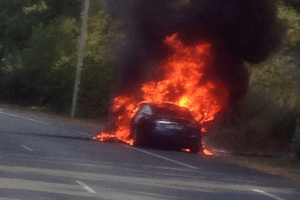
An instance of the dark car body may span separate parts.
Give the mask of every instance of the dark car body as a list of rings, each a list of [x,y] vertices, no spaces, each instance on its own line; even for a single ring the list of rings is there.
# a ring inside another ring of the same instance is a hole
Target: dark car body
[[[181,107],[170,103],[162,103],[158,104],[150,103],[141,103],[137,112],[132,121],[131,128],[131,136],[133,140],[134,145],[139,146],[149,147],[174,148],[178,150],[183,149],[190,149],[191,152],[196,153],[202,151],[201,134],[201,129],[200,124],[195,121],[191,112],[186,108]]]

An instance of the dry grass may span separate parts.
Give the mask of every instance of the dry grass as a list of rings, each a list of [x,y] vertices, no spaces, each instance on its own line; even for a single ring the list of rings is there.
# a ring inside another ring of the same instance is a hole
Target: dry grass
[[[300,183],[300,160],[293,158],[288,157],[274,158],[253,157],[235,156],[228,156],[224,157],[219,157],[220,160],[239,165],[245,167],[260,171],[271,174],[276,175],[282,176]]]

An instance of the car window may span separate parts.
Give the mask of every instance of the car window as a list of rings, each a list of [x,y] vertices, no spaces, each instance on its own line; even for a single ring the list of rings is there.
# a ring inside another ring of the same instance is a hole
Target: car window
[[[140,109],[140,110],[138,114],[143,114],[152,115],[153,113],[150,107],[151,106],[146,105],[144,106]]]
[[[134,121],[134,123],[137,123],[143,116],[143,115],[147,114],[145,115],[152,115],[153,113],[150,107],[151,106],[146,105],[142,106],[141,110],[140,108],[136,115]]]
[[[192,114],[186,109],[175,106],[167,106],[161,105],[163,106],[157,106],[153,107],[153,111],[155,115],[160,116],[174,116],[186,119],[192,120],[193,118]]]

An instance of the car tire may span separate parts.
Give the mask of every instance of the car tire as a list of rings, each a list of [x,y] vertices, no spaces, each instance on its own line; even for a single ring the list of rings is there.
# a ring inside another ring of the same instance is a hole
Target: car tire
[[[199,153],[199,152],[201,149],[201,143],[199,142],[200,143],[196,143],[190,148],[190,152],[193,153]]]
[[[143,139],[140,133],[139,132],[138,128],[136,125],[133,129],[133,142],[134,146],[138,147],[142,147],[144,143]]]

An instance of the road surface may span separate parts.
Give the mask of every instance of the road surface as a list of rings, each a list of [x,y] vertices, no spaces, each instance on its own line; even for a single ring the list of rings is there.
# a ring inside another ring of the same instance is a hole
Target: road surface
[[[52,118],[43,118],[36,115],[4,109],[0,109],[0,200],[47,200],[51,199],[60,200],[94,200],[98,199],[109,200],[197,200],[293,200],[300,200],[299,184],[280,177],[270,175],[210,159],[202,155],[131,147],[123,144],[94,142],[89,139],[97,131],[90,128],[74,124],[67,124]]]

